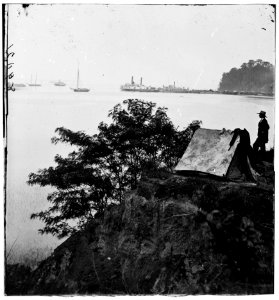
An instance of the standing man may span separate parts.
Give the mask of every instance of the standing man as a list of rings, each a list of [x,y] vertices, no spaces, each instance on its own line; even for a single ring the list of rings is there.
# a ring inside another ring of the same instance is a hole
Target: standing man
[[[254,144],[253,145],[253,149],[255,152],[256,153],[260,148],[260,152],[264,153],[265,151],[265,145],[268,141],[268,135],[269,125],[266,119],[266,112],[261,110],[259,114],[260,120],[258,124],[258,136]]]

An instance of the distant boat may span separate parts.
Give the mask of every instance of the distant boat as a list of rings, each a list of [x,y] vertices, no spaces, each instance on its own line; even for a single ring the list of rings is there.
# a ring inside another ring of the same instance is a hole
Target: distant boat
[[[165,86],[157,88],[158,87],[146,86],[142,84],[142,79],[141,77],[140,84],[136,84],[133,79],[133,77],[132,75],[131,82],[132,83],[127,83],[123,85],[120,87],[121,91],[142,92],[157,92],[176,93],[188,93],[190,92],[188,88],[180,87],[176,87],[174,81],[174,85],[170,85],[166,87]]]
[[[55,87],[56,86],[63,86],[67,85],[63,82],[59,80],[60,81],[54,82]]]
[[[140,84],[136,84],[133,79],[133,75],[131,79],[131,83],[127,83],[121,86],[121,91],[125,91],[142,92],[159,92],[159,88],[154,87],[150,86],[147,86],[143,85],[142,81],[142,77],[140,80]]]
[[[32,83],[32,77],[31,75],[31,80],[30,84],[27,85],[31,86],[35,86],[33,87],[41,86],[41,84],[37,84],[37,73],[36,75],[35,81],[36,82]]]
[[[15,83],[14,82],[13,87],[15,90],[20,90],[22,88],[26,87],[26,85],[22,83]]]
[[[90,90],[91,89],[85,88],[80,88],[79,85],[79,70],[78,68],[77,75],[77,87],[72,90],[75,92],[89,92]]]

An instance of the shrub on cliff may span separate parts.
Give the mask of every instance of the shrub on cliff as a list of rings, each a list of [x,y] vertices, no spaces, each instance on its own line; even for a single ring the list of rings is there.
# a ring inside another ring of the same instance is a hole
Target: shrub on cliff
[[[63,127],[55,129],[58,135],[51,140],[54,144],[61,142],[75,146],[75,150],[65,158],[56,154],[55,159],[56,166],[43,169],[29,175],[28,183],[54,187],[55,191],[48,195],[48,201],[52,204],[48,209],[31,215],[32,219],[37,218],[43,221],[46,225],[38,231],[43,234],[50,233],[60,238],[64,237],[82,228],[90,219],[94,218],[94,213],[102,213],[110,202],[121,202],[125,191],[136,187],[145,166],[150,164],[156,167],[162,164],[168,168],[172,168],[178,161],[188,144],[194,130],[198,127],[200,123],[194,122],[182,131],[175,127],[167,115],[165,107],[155,109],[156,104],[136,99],[129,99],[117,105],[108,113],[112,120],[111,124],[100,123],[97,134],[90,136],[83,132],[74,132]]]

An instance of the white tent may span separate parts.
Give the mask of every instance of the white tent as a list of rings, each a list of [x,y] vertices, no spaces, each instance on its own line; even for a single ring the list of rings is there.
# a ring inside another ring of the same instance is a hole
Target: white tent
[[[256,173],[252,168],[247,154],[240,146],[240,137],[238,136],[231,148],[230,145],[233,135],[231,130],[216,130],[199,128],[194,134],[184,154],[175,168],[175,171],[179,173],[200,172],[227,178],[233,180],[254,181]]]

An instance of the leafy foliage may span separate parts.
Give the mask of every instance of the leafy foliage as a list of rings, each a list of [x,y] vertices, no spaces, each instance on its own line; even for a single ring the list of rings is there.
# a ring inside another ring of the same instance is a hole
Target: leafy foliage
[[[272,94],[274,91],[274,80],[275,75],[274,70],[274,66],[268,62],[263,61],[259,59],[255,61],[250,59],[248,63],[243,63],[239,69],[233,68],[227,73],[223,73],[223,75],[219,87],[219,91],[226,91],[253,92],[268,93]]]
[[[98,134],[90,136],[82,132],[74,132],[63,127],[55,129],[58,136],[51,139],[54,144],[61,142],[75,146],[75,150],[65,158],[56,154],[55,159],[56,166],[40,170],[36,173],[29,174],[28,184],[38,184],[42,186],[50,185],[56,190],[47,197],[52,206],[47,210],[32,214],[31,218],[37,218],[45,222],[45,227],[39,233],[50,233],[60,238],[64,237],[83,227],[90,219],[94,218],[95,213],[102,213],[109,203],[122,201],[124,192],[136,187],[145,167],[152,165],[155,169],[162,165],[169,169],[176,165],[179,159],[183,154],[190,140],[193,133],[200,125],[201,121],[194,121],[185,129],[181,131],[173,125],[166,113],[168,109],[159,107],[155,110],[155,103],[134,99],[123,100],[123,105],[119,104],[109,111],[109,116],[112,120],[111,125],[101,122],[98,127]]]

